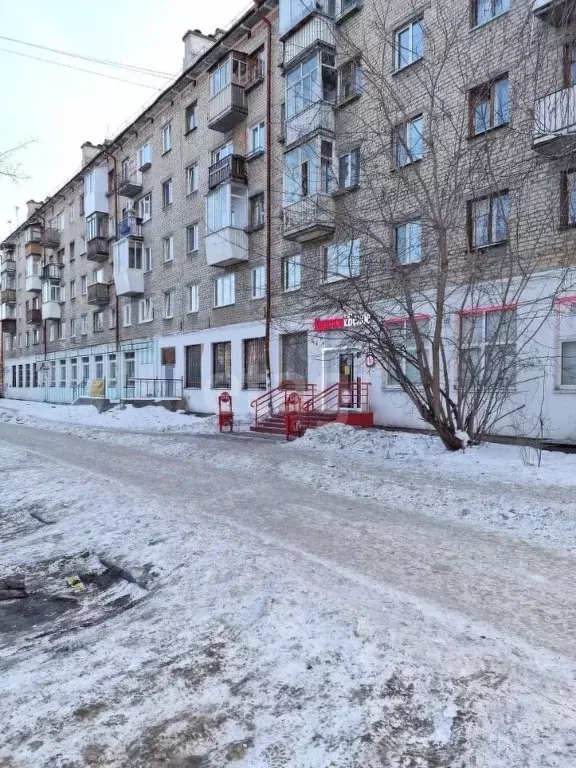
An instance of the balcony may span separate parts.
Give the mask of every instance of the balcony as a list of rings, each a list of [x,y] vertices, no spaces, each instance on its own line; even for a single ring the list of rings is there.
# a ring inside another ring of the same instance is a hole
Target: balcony
[[[213,189],[223,183],[237,182],[247,184],[247,177],[244,157],[239,155],[230,155],[209,167],[209,189]]]
[[[8,288],[0,290],[0,304],[16,304],[16,289],[11,288]]]
[[[288,206],[283,209],[283,235],[286,239],[298,242],[307,242],[322,238],[334,232],[335,226],[335,202],[331,195],[321,193],[306,197]]]
[[[204,241],[205,245],[207,265],[216,267],[226,267],[235,264],[248,261],[249,249],[249,237],[245,230],[229,226],[214,232],[207,234]]]
[[[59,302],[55,301],[42,302],[42,308],[41,312],[42,320],[61,320],[61,306]]]
[[[536,105],[533,146],[536,151],[551,157],[562,155],[576,148],[576,86],[572,86],[547,95],[538,100]]]
[[[109,256],[109,244],[107,239],[103,237],[95,237],[87,241],[86,259],[93,261],[100,262],[107,260]]]
[[[36,242],[32,241],[25,244],[25,255],[28,256],[32,255],[37,256],[42,255],[42,246]]]
[[[265,63],[262,61],[258,61],[250,66],[246,81],[245,90],[246,93],[262,83],[263,83],[265,75]]]
[[[0,332],[14,333],[16,330],[16,309],[15,305],[7,304],[0,304],[0,321],[2,324]]]
[[[573,0],[534,0],[532,7],[534,15],[551,24],[558,27],[562,26],[567,27],[573,22],[576,16],[576,2]]]
[[[0,264],[0,274],[5,273],[14,274],[16,270],[16,261],[12,258],[4,258]]]
[[[237,125],[244,120],[247,114],[247,110],[244,86],[237,83],[230,83],[209,99],[208,112],[208,127],[219,132],[226,133],[230,131]]]
[[[117,296],[136,296],[144,293],[144,278],[142,269],[128,268],[120,268],[114,272],[114,280]]]
[[[284,68],[307,50],[321,43],[331,47],[335,47],[334,26],[333,21],[329,18],[323,15],[314,15],[285,41],[283,62]]]
[[[47,227],[42,230],[41,239],[41,244],[49,248],[58,248],[60,244],[60,232],[58,229]]]
[[[118,237],[121,238],[128,237],[138,239],[142,239],[143,235],[142,220],[133,216],[127,216],[118,224]]]
[[[324,132],[329,134],[333,134],[335,129],[335,118],[333,106],[328,102],[319,101],[310,105],[304,110],[298,114],[286,120],[285,127],[285,136],[286,148],[297,142],[305,140],[317,132]]]
[[[25,286],[25,290],[28,292],[40,292],[42,288],[41,279],[39,275],[36,274],[26,275]]]
[[[87,300],[88,304],[98,306],[106,306],[109,302],[109,285],[106,283],[97,282],[88,286],[88,291]]]
[[[57,283],[61,283],[61,271],[62,265],[55,263],[51,263],[43,265],[41,273],[41,281],[48,281]]]
[[[30,325],[38,325],[42,323],[42,311],[37,308],[32,309],[28,309],[26,312],[26,323]]]
[[[124,197],[134,198],[140,195],[142,191],[142,172],[134,170],[121,177],[118,183],[118,194]]]

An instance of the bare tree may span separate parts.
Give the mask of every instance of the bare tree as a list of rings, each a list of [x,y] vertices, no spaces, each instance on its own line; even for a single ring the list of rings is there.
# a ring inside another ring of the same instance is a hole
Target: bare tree
[[[11,148],[6,150],[0,150],[0,177],[14,181],[19,181],[24,180],[28,177],[22,171],[21,164],[17,160],[17,156],[20,152],[31,144],[34,140],[26,140]]]
[[[339,117],[338,146],[361,150],[336,171],[337,203],[334,242],[303,253],[302,316],[344,314],[351,320],[343,331],[346,342],[371,353],[382,366],[386,382],[403,390],[423,420],[437,432],[448,449],[457,450],[469,440],[477,441],[524,405],[514,393],[535,378],[541,353],[535,340],[552,313],[553,299],[574,280],[569,267],[574,241],[568,228],[560,231],[559,222],[572,213],[571,196],[562,195],[560,179],[567,166],[567,150],[551,159],[534,150],[534,103],[551,84],[543,81],[544,61],[552,49],[540,28],[534,27],[528,4],[514,10],[510,23],[495,35],[470,36],[469,4],[441,0],[427,7],[425,22],[417,20],[402,40],[386,2],[360,40],[339,30],[338,49],[345,59],[358,62],[350,98],[358,97],[357,107],[345,110],[346,122]],[[329,218],[332,200],[318,195],[316,218]],[[294,186],[303,183],[299,170]],[[315,169],[322,185],[322,167]]]

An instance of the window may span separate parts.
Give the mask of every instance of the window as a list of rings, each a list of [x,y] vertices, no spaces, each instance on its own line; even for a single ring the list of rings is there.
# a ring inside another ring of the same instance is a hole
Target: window
[[[79,201],[79,212],[80,216],[83,216],[85,212],[84,201],[84,196],[80,194]]]
[[[265,338],[257,338],[255,339],[244,339],[244,352],[243,389],[251,389],[266,390],[266,384]]]
[[[116,308],[114,307],[110,307],[109,310],[109,328],[112,329],[116,328],[117,322],[117,315]]]
[[[172,126],[171,121],[162,127],[162,149],[163,155],[172,149]]]
[[[163,238],[163,258],[164,262],[169,262],[173,260],[173,236]]]
[[[216,389],[226,389],[231,387],[231,342],[218,342],[212,344],[212,387]]]
[[[264,202],[264,193],[257,194],[249,199],[249,229],[256,229],[263,226],[265,221]]]
[[[71,318],[69,322],[70,336],[73,339],[76,335],[76,322],[75,318]]]
[[[395,252],[399,264],[408,264],[420,262],[422,257],[421,232],[421,221],[414,221],[402,224],[395,227]]]
[[[95,379],[100,380],[104,379],[104,370],[103,355],[96,355],[94,359],[95,365]]]
[[[86,295],[87,293],[87,277],[86,275],[82,275],[80,279],[81,283],[81,295]]]
[[[151,246],[144,246],[144,272],[148,272],[152,270],[153,264],[153,254]]]
[[[104,272],[103,268],[99,268],[92,271],[91,280],[91,284],[104,283]]]
[[[343,65],[338,71],[338,103],[343,103],[352,98],[361,94],[363,87],[363,78],[361,64],[359,60],[353,60]]]
[[[235,273],[231,273],[222,276],[215,279],[214,284],[214,307],[220,307],[230,305],[235,303]]]
[[[127,301],[123,306],[123,327],[127,327],[131,326],[132,320],[132,309],[131,302]]]
[[[51,387],[55,387],[56,385],[56,363],[55,359],[50,361],[49,376],[49,386]]]
[[[568,88],[576,84],[576,45],[572,42],[564,46],[564,87]]]
[[[115,354],[110,354],[108,361],[108,386],[112,388],[117,387],[117,360]]]
[[[418,363],[416,339],[417,337],[426,343],[429,332],[429,318],[415,320],[418,330],[418,336],[414,334],[412,321],[400,319],[386,323],[386,329],[390,336],[391,342],[396,352],[395,356],[406,378],[413,383],[421,383],[421,376]],[[398,386],[398,380],[389,370],[386,375],[386,386],[393,387]]]
[[[339,157],[339,188],[342,189],[356,188],[359,184],[360,160],[360,148],[356,148],[348,153]]]
[[[90,377],[90,361],[89,357],[81,357],[82,367],[82,378],[83,382],[89,381]]]
[[[55,321],[53,321],[49,324],[48,333],[48,341],[51,342],[55,341],[56,337],[56,325]]]
[[[193,193],[198,190],[198,167],[197,163],[191,165],[186,168],[186,194],[188,195]]]
[[[74,203],[70,204],[69,209],[68,219],[70,223],[73,223],[75,218],[75,212]]]
[[[62,341],[65,337],[65,323],[62,321],[57,321],[56,326],[56,331],[57,339]]]
[[[66,387],[67,377],[67,368],[66,359],[62,359],[60,362],[60,374],[59,387]]]
[[[233,142],[228,142],[218,147],[212,151],[211,156],[211,160],[212,164],[216,164],[228,157],[234,154],[234,147]]]
[[[172,204],[173,200],[172,187],[172,181],[173,180],[169,179],[162,184],[162,202],[164,208]]]
[[[185,387],[188,388],[200,389],[202,385],[201,372],[201,367],[202,345],[198,344],[185,347]]]
[[[423,18],[418,18],[396,32],[395,39],[396,43],[395,48],[395,68],[398,70],[422,58],[423,54],[424,41],[423,34]]]
[[[38,329],[34,329],[33,332],[32,342],[35,346],[36,345],[40,343],[40,330]]]
[[[12,387],[16,387],[17,385],[17,366],[13,364],[12,369]]]
[[[508,10],[510,6],[510,0],[473,0],[473,18],[472,22],[473,26],[478,26],[487,22]]]
[[[324,262],[323,266],[324,280],[327,281],[357,276],[359,274],[360,262],[360,241],[356,239],[351,241],[339,244],[333,244],[324,248],[323,253]]]
[[[152,211],[152,196],[150,192],[142,198],[141,197],[137,204],[138,210],[138,216],[144,222],[148,221],[151,217]]]
[[[321,139],[320,148],[320,166],[318,170],[317,142],[309,143],[288,152],[284,157],[284,205],[287,206],[317,192],[331,193],[333,185],[332,169],[333,143]]]
[[[75,258],[75,241],[71,241],[69,244],[69,259],[71,263],[74,262]]]
[[[301,259],[300,255],[295,255],[291,256],[285,257],[282,260],[282,287],[284,291],[294,290],[300,288],[301,284]]]
[[[88,332],[88,319],[87,314],[82,314],[80,319],[81,331],[81,335],[86,335]]]
[[[560,347],[560,385],[564,387],[576,387],[576,340],[562,341]]]
[[[423,116],[420,115],[396,127],[394,134],[394,161],[396,167],[401,167],[423,158]]]
[[[337,89],[337,75],[334,67],[335,59],[333,54],[323,51],[320,55],[314,53],[302,62],[286,73],[286,119],[289,120],[310,106],[322,101],[333,103],[336,101]]]
[[[248,226],[248,201],[246,189],[235,188],[231,185],[223,185],[208,195],[206,208],[207,216],[206,224],[208,233],[215,232],[227,227],[244,228]]]
[[[124,371],[125,385],[127,390],[133,390],[135,383],[136,362],[135,357],[135,352],[124,352]]]
[[[478,135],[510,122],[509,80],[506,75],[498,79],[474,89],[470,93],[470,135]]]
[[[56,229],[61,232],[64,230],[64,222],[65,218],[63,212],[61,212],[57,214],[56,221]]]
[[[26,364],[25,367],[25,387],[30,387],[30,364]]]
[[[23,365],[18,365],[18,387],[23,387]]]
[[[506,242],[508,238],[509,198],[508,192],[503,192],[468,202],[468,226],[470,247],[475,249]]]
[[[28,348],[29,348],[30,344],[30,334],[27,330],[25,333],[25,347]]]
[[[210,90],[210,97],[213,97],[228,85],[230,81],[230,59],[227,58],[217,66],[210,74],[209,82]]]
[[[174,317],[174,312],[175,290],[171,288],[171,290],[164,292],[164,319],[170,319]]]
[[[265,122],[263,121],[249,128],[248,137],[248,150],[250,155],[261,153],[265,152],[266,135],[265,126]]]
[[[199,246],[198,225],[199,224],[195,223],[190,225],[186,228],[186,247],[187,253],[193,253],[198,251]]]
[[[514,308],[503,308],[494,310],[484,311],[480,309],[462,313],[461,317],[460,334],[461,352],[459,373],[463,385],[468,386],[475,383],[489,384],[496,387],[508,386],[515,380],[516,338],[516,312]]]
[[[147,170],[151,165],[151,146],[148,142],[139,147],[138,152],[138,166],[140,171]]]
[[[153,311],[153,302],[151,298],[144,298],[139,300],[139,312],[138,323],[144,323],[151,322],[154,316]]]
[[[255,266],[251,271],[251,299],[257,299],[264,298],[266,294],[266,270],[264,265]]]
[[[189,132],[194,130],[197,126],[197,103],[195,102],[186,107],[185,112],[185,134],[189,133]]]
[[[189,284],[187,293],[188,295],[188,313],[195,313],[199,311],[199,284]]]
[[[136,241],[130,240],[128,248],[128,268],[142,270],[142,259],[143,245],[141,241]]]
[[[32,367],[32,386],[34,387],[38,387],[38,371],[37,364],[33,362]]]

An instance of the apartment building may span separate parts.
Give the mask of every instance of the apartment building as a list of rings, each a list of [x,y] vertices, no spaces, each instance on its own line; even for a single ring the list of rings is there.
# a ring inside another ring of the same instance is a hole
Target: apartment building
[[[427,244],[413,198],[397,186],[398,176],[429,168],[431,96],[422,68],[430,65],[447,22],[439,4],[386,3],[386,14],[378,0],[263,0],[224,31],[207,36],[193,29],[184,36],[184,69],[174,82],[116,137],[100,145],[84,144],[81,170],[42,204],[30,201],[27,220],[2,243],[0,307],[5,397],[67,402],[89,395],[117,400],[183,398],[191,411],[214,412],[222,390],[232,391],[235,412],[249,412],[251,401],[285,381],[314,384],[319,392],[336,382],[365,387],[376,423],[419,427],[420,419],[396,385],[364,349],[348,341],[343,331],[363,318],[314,299],[305,275],[323,285],[363,277],[379,248],[389,248],[400,265],[424,264]],[[573,119],[576,108],[576,73],[570,0],[459,0],[446,6],[470,72],[462,73],[462,57],[444,65],[437,87],[450,95],[453,127],[463,115],[466,145],[473,154],[475,136],[492,141],[498,162],[492,183],[473,184],[456,204],[462,221],[454,224],[455,248],[495,255],[508,238],[508,214],[516,196],[511,180],[520,157],[533,163],[523,209],[523,241],[538,253],[539,275],[567,267],[576,219],[576,176],[571,167]],[[576,312],[576,290],[566,278],[534,340],[547,356],[542,385],[550,434],[567,438],[576,436]],[[358,213],[373,210],[375,178],[397,207],[393,221],[379,212],[383,236],[378,245]],[[378,79],[397,97],[398,131],[374,131],[380,109]],[[538,69],[529,97],[515,98],[523,54]],[[532,409],[535,393],[529,387],[516,395]],[[536,276],[524,295],[540,296]],[[360,395],[341,408],[366,407]],[[488,325],[491,311],[503,309],[496,304],[482,310]],[[455,333],[456,317],[447,320],[446,333]],[[450,143],[443,166],[450,165]]]

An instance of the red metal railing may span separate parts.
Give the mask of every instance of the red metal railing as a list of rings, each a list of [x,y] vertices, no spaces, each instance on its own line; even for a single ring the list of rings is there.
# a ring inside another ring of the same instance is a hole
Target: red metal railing
[[[317,411],[337,411],[342,408],[351,409],[355,409],[362,412],[370,412],[370,384],[365,382],[358,381],[347,384],[338,383],[334,384],[310,398],[302,407],[302,411],[308,414]]]
[[[251,402],[251,406],[254,410],[254,417],[255,425],[258,425],[261,420],[272,414],[286,410],[286,400],[290,391],[297,391],[302,397],[303,405],[307,404],[315,396],[316,388],[314,384],[310,384],[287,381],[284,381],[277,387],[263,394]]]

